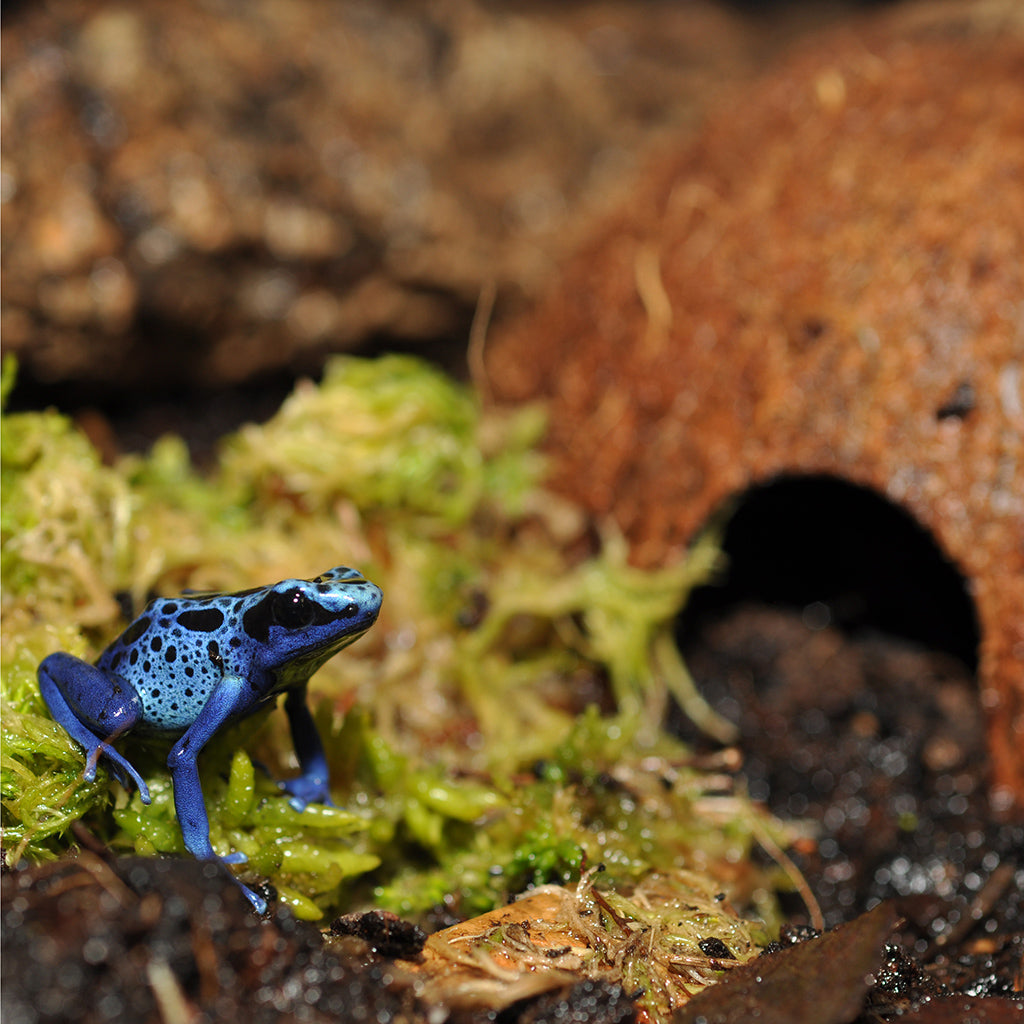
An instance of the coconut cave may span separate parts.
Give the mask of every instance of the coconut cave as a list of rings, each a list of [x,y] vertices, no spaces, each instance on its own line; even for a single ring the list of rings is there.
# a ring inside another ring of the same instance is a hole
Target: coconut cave
[[[860,581],[861,615],[889,615],[891,627],[938,638],[974,668],[991,761],[991,799],[999,814],[1024,804],[1024,192],[1024,34],[962,24],[892,28],[876,22],[873,27],[840,33],[798,53],[761,85],[717,110],[695,141],[653,164],[627,201],[574,258],[538,310],[490,338],[485,355],[489,387],[498,401],[546,400],[556,486],[584,502],[597,521],[611,518],[628,534],[635,562],[649,566],[678,556],[702,527],[725,509],[769,501],[779,481],[804,481],[782,523],[806,502],[820,502],[819,527],[832,533],[832,556],[843,563],[842,528],[858,537],[860,556],[871,554],[872,520],[886,508],[923,536],[934,560],[900,562],[900,541],[871,561],[879,577]],[[828,596],[806,592],[800,600],[827,602]]]

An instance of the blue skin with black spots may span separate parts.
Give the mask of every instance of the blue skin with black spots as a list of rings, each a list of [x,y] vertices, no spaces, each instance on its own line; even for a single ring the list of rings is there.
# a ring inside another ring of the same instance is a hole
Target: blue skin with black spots
[[[55,720],[87,751],[85,778],[93,781],[101,756],[126,789],[134,782],[144,803],[151,803],[148,788],[136,769],[110,744],[130,730],[138,734],[179,736],[168,757],[176,809],[186,848],[198,858],[230,864],[246,862],[240,851],[220,859],[211,847],[206,807],[199,780],[197,758],[204,745],[225,725],[252,714],[286,692],[285,706],[300,767],[299,777],[279,783],[298,811],[311,802],[330,803],[327,766],[322,744],[305,699],[308,680],[329,658],[362,635],[376,620],[382,600],[381,590],[349,567],[337,567],[311,580],[287,579],[271,586],[228,594],[199,594],[154,600],[93,665],[63,652],[48,655],[38,667],[39,688]],[[265,900],[238,882],[258,913],[266,910]]]

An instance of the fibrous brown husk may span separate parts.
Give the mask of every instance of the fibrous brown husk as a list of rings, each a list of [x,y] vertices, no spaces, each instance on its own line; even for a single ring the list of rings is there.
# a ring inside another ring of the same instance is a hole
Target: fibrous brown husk
[[[611,513],[631,537],[637,562],[651,564],[672,556],[729,496],[783,473],[827,473],[873,489],[915,515],[964,574],[975,600],[982,632],[979,669],[998,794],[1024,803],[1024,133],[1024,27],[1009,16],[994,31],[966,20],[895,28],[892,20],[820,39],[711,119],[700,138],[637,181],[633,198],[571,263],[546,305],[490,342],[488,378],[498,400],[549,397],[556,481],[600,517]]]

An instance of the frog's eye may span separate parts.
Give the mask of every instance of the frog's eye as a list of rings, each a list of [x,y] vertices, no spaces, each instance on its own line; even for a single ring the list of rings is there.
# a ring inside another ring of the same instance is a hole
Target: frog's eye
[[[283,593],[276,593],[273,598],[271,609],[272,618],[279,625],[287,629],[293,630],[310,625],[315,617],[316,606],[300,590],[290,590]]]

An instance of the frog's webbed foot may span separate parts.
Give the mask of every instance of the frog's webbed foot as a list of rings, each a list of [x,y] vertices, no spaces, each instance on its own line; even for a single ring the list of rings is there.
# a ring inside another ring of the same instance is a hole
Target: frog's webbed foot
[[[334,806],[326,779],[317,775],[303,775],[294,779],[278,781],[279,788],[291,796],[289,803],[294,810],[301,812],[311,803],[318,803],[330,806]]]
[[[291,796],[289,803],[291,807],[297,811],[301,812],[311,803],[318,803],[334,807],[326,780],[320,777],[300,776],[294,779],[278,781],[279,788]]]
[[[289,805],[295,810],[301,812],[311,803],[318,803],[330,806],[335,806],[330,794],[327,779],[318,773],[301,775],[293,779],[282,780],[275,778],[268,766],[259,760],[253,759],[253,765],[275,784],[281,791],[290,795]]]
[[[225,866],[225,870],[233,883],[239,887],[243,894],[258,914],[265,915],[268,909],[268,904],[262,897],[237,878],[230,870],[228,865],[246,863],[248,859],[246,855],[240,851],[223,856],[216,856],[212,859]]]
[[[261,916],[267,913],[268,905],[266,901],[250,888],[245,885],[232,875],[231,877],[240,888],[256,912]]]
[[[203,862],[215,864],[222,866],[224,872],[241,891],[257,913],[261,915],[267,914],[268,906],[266,900],[236,877],[230,869],[230,865],[245,864],[249,860],[244,852],[236,851],[222,856],[217,854],[211,849],[206,855],[196,858]]]

